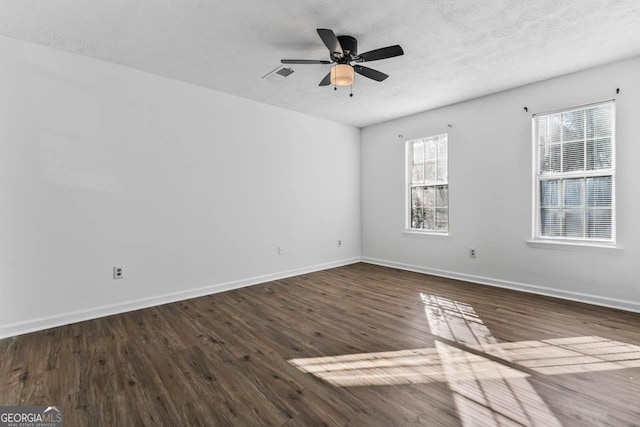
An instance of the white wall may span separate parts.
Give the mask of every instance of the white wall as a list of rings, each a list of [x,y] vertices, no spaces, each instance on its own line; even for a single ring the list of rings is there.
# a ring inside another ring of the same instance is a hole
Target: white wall
[[[357,129],[80,56],[0,37],[0,337],[73,321],[212,292],[360,260],[360,133]],[[113,265],[124,265],[124,280],[112,280]],[[278,245],[284,246],[285,255],[277,256]],[[257,77],[250,84],[266,84]],[[337,248],[337,239],[343,239],[343,248]]]
[[[640,182],[640,57],[624,61],[365,128],[362,133],[362,197],[363,257],[365,261],[430,273],[640,311],[640,231],[638,186]],[[613,98],[617,99],[617,162],[618,242],[623,249],[582,251],[529,247],[525,242],[531,238],[532,218],[532,165],[531,114],[574,106]],[[450,237],[403,235],[405,204],[404,140],[437,134],[449,131],[450,215]],[[477,259],[468,258],[468,248],[477,248]]]

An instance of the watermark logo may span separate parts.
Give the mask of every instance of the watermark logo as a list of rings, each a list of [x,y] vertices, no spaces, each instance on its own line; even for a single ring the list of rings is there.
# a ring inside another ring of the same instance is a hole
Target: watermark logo
[[[0,427],[63,427],[63,408],[59,406],[0,406]]]

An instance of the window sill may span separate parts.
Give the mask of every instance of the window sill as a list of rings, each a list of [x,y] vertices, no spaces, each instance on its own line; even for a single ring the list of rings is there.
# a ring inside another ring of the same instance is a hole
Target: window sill
[[[412,237],[416,236],[417,237],[430,237],[443,238],[447,238],[450,236],[449,233],[442,233],[427,231],[407,230],[403,230],[402,235]]]
[[[526,243],[529,247],[547,249],[552,249],[572,251],[599,252],[605,252],[609,253],[623,250],[623,247],[613,244],[583,243],[561,242],[542,240],[527,240]]]

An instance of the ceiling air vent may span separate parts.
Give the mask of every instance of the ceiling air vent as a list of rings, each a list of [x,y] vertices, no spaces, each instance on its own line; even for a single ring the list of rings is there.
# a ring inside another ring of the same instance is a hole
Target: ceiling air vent
[[[293,73],[295,71],[291,68],[290,68],[283,66],[279,66],[274,69],[262,77],[264,79],[273,81],[280,80],[283,78],[287,77]]]

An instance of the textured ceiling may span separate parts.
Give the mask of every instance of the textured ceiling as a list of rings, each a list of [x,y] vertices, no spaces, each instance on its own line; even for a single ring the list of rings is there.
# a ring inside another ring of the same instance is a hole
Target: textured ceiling
[[[616,60],[640,54],[640,0],[397,0],[352,0],[348,1],[306,0],[244,0],[235,2],[214,0],[0,0],[0,34],[96,58],[312,115],[360,127],[491,93]],[[261,79],[278,65],[280,58],[328,59],[328,52],[317,35],[315,28],[331,28],[338,35],[348,34],[358,38],[360,53],[396,43],[404,48],[405,56],[365,64],[391,75],[381,84],[356,75],[353,99],[346,88],[317,87],[330,65],[294,65],[295,74],[283,79]]]

